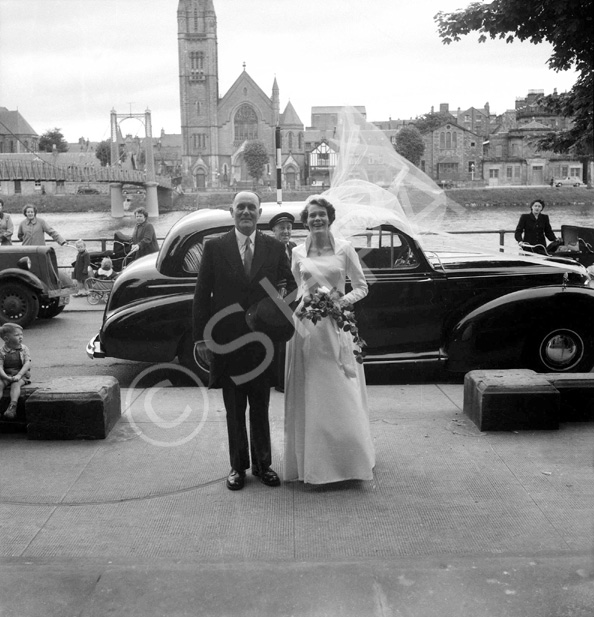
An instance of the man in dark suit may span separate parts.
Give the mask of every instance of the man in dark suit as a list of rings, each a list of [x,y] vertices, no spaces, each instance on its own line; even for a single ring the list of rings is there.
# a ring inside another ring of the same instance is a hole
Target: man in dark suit
[[[297,244],[291,241],[292,228],[295,218],[293,215],[287,212],[281,212],[272,217],[269,223],[269,227],[273,232],[276,239],[283,243],[289,262],[291,261],[292,250]],[[276,344],[276,354],[275,359],[277,376],[275,390],[280,392],[284,392],[284,375],[286,352],[286,342],[281,342]]]
[[[236,194],[230,211],[236,227],[222,237],[206,242],[195,291],[193,309],[193,330],[196,353],[210,364],[210,388],[222,388],[226,412],[231,468],[225,485],[231,490],[238,490],[244,487],[245,471],[251,465],[252,473],[268,486],[279,486],[280,480],[271,467],[271,451],[268,413],[270,389],[274,382],[271,340],[263,341],[265,335],[251,331],[246,322],[246,310],[269,296],[261,282],[268,281],[275,289],[284,282],[289,293],[296,287],[283,244],[257,231],[257,223],[261,214],[260,199],[255,193],[244,191]],[[249,446],[246,425],[246,409],[249,401],[250,433]]]

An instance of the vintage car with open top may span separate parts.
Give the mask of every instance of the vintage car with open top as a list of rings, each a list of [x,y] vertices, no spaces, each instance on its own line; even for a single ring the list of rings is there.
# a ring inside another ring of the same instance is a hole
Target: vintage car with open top
[[[25,328],[37,318],[52,318],[62,312],[70,300],[70,295],[75,293],[76,288],[71,279],[59,271],[56,254],[52,246],[35,246],[5,245],[0,248],[0,325],[9,322],[16,323]]]
[[[425,251],[417,239],[392,225],[381,225],[353,239],[369,282],[369,295],[354,307],[362,338],[367,342],[365,363],[389,365],[413,362],[440,362],[449,370],[459,372],[482,368],[506,368],[527,367],[542,371],[561,372],[589,371],[594,365],[594,283],[584,266],[570,260],[525,259],[511,255]],[[87,352],[91,358],[111,357],[146,362],[170,362],[176,358],[205,380],[208,368],[194,363],[191,317],[194,288],[205,241],[231,230],[233,222],[228,210],[204,210],[190,213],[175,224],[166,237],[158,254],[146,256],[127,267],[117,280],[106,306],[100,332],[88,343]],[[307,234],[298,218],[304,204],[283,204],[282,209],[296,215],[293,238],[299,244]],[[264,204],[258,228],[268,234],[268,221],[280,210],[277,204]]]

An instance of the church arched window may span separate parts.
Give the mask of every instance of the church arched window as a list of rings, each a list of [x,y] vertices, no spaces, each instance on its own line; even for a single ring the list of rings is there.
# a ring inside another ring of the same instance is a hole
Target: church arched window
[[[246,104],[242,104],[235,115],[234,122],[234,133],[235,141],[242,142],[246,140],[258,139],[258,119],[256,113],[250,105]]]
[[[294,133],[290,132],[288,134],[288,147],[289,151],[292,151],[293,147],[293,134]]]

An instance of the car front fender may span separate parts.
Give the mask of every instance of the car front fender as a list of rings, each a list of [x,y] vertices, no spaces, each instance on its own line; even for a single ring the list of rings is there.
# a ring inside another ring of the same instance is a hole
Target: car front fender
[[[37,276],[29,271],[16,268],[8,268],[0,271],[0,284],[8,282],[14,282],[16,281],[24,283],[39,293],[47,293],[47,288]]]
[[[527,343],[534,334],[544,327],[562,328],[578,325],[592,336],[594,332],[594,323],[589,316],[594,314],[594,289],[583,287],[546,286],[522,290],[500,297],[477,308],[461,319],[451,330],[446,339],[445,349],[447,370],[462,372],[474,369],[505,368],[520,368],[525,363],[524,352]]]

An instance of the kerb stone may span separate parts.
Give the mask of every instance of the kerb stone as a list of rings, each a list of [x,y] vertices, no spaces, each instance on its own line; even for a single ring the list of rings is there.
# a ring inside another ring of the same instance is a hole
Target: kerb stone
[[[21,391],[17,406],[17,413],[15,419],[8,419],[3,416],[0,417],[0,433],[22,433],[26,432],[26,419],[25,406],[26,402],[31,395],[39,386],[38,384],[21,386]],[[4,412],[10,404],[10,389],[6,387],[0,400],[0,413]]]
[[[463,412],[483,431],[542,430],[559,429],[560,395],[557,389],[542,375],[527,369],[515,369],[513,370],[481,370],[471,371],[465,375]]]
[[[84,377],[62,378],[51,380],[35,391],[26,401],[27,435],[29,439],[104,439],[121,416],[121,403],[119,383],[115,378],[108,376],[100,377]]]
[[[547,373],[542,375],[559,391],[561,399],[561,411],[560,422],[582,422],[594,420],[594,373],[571,373],[565,374],[551,373]]]

